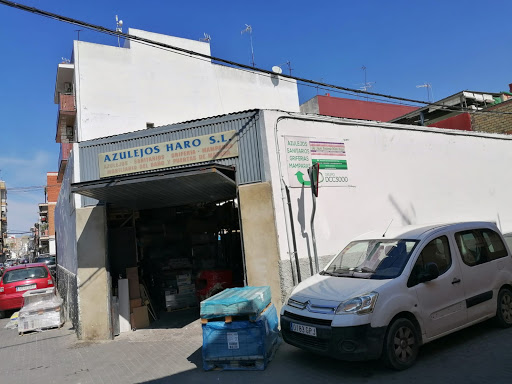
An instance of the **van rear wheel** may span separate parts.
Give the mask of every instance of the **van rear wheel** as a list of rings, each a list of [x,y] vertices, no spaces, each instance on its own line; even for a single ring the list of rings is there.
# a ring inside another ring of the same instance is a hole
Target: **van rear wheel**
[[[403,318],[399,318],[392,323],[389,327],[385,338],[382,359],[387,366],[396,370],[403,370],[412,366],[417,358],[419,347],[419,342],[417,329],[410,320]]]
[[[495,319],[497,323],[500,327],[507,328],[512,326],[512,292],[509,288],[504,288],[500,290],[498,295],[497,310]]]

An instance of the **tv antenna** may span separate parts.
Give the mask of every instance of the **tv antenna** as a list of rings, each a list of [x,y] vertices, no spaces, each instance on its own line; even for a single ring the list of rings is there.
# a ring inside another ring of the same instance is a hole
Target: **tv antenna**
[[[210,43],[211,39],[211,36],[209,34],[205,33],[204,32],[204,37],[199,39],[201,41],[205,42]]]
[[[433,98],[433,93],[431,84],[425,82],[424,84],[418,85],[417,84],[416,88],[426,88],[427,90],[427,100],[428,102],[432,102]]]
[[[80,41],[80,32],[82,31],[81,29],[78,29],[74,31],[77,32],[77,40]]]
[[[121,33],[122,33],[122,31],[123,21],[118,19],[118,15],[115,16],[116,20],[116,32]],[[120,38],[118,34],[118,45],[120,48]]]
[[[251,63],[253,67],[255,67],[254,56],[253,46],[252,37],[252,26],[245,23],[246,27],[245,29],[241,31],[241,34],[248,33],[250,38],[251,52]]]
[[[367,68],[364,64],[361,68],[364,72],[364,82],[362,86],[358,89],[365,91],[365,92],[372,88],[374,83],[376,82],[368,82],[367,79]],[[368,102],[368,98],[367,96],[367,100]]]
[[[278,67],[282,67],[280,66],[286,65],[288,67],[289,75],[292,76],[292,70],[293,70],[291,66],[291,62],[289,61],[285,61],[287,62],[278,65]]]

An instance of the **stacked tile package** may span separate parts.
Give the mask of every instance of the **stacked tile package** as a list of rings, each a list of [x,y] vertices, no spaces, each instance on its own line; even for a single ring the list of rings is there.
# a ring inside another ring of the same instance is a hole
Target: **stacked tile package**
[[[231,316],[252,315],[261,313],[271,302],[271,294],[269,285],[261,287],[253,287],[233,288],[227,289],[201,302],[200,307],[200,317],[204,319],[210,319],[218,317]]]
[[[228,370],[264,370],[274,355],[280,342],[277,312],[275,307],[271,302],[270,287],[248,287],[227,289],[212,297],[201,302],[200,313],[203,325],[203,346],[202,350],[204,370],[211,370],[217,368]]]
[[[65,321],[62,306],[62,299],[55,294],[55,288],[41,289],[28,291],[23,294],[24,304],[19,312],[18,323],[18,332],[21,333],[32,331],[37,331],[49,328],[61,327]]]
[[[195,292],[195,284],[192,283],[192,273],[184,273],[176,276],[176,282],[177,288],[170,288],[165,291],[165,297],[167,310],[173,310],[197,306],[198,301]]]

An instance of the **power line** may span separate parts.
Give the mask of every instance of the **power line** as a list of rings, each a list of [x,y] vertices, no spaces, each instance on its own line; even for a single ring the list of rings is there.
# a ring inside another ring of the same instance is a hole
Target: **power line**
[[[127,34],[119,31],[113,30],[100,26],[35,8],[20,4],[4,0],[0,0],[0,4],[46,17],[71,24],[76,25],[103,33],[158,47],[161,47],[174,52],[188,55],[192,57],[215,61],[254,72],[258,72],[266,75],[275,76],[274,72],[260,68],[255,67],[208,55],[144,38]],[[433,102],[428,102],[407,98],[365,91],[312,80],[291,75],[279,74],[281,78],[289,79],[301,82],[348,92],[358,95],[369,95],[389,99],[429,106],[441,107],[446,110],[457,112],[480,113],[512,115],[512,112],[507,112],[464,109]]]

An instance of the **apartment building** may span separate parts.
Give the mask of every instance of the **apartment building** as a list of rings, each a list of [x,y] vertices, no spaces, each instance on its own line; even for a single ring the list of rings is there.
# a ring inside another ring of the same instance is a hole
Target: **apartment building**
[[[5,258],[5,252],[6,250],[5,243],[7,235],[7,191],[6,187],[5,182],[0,180],[0,262],[3,262]]]

